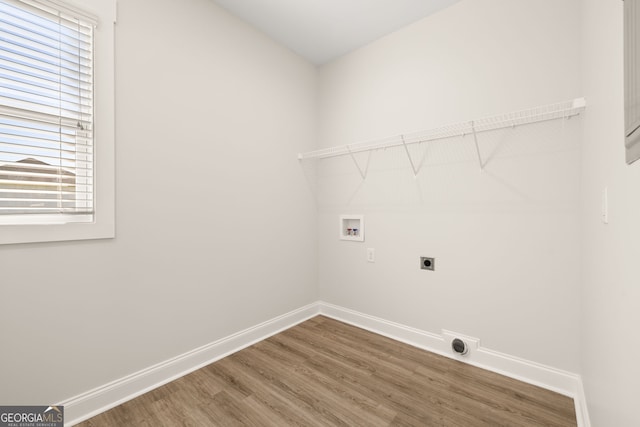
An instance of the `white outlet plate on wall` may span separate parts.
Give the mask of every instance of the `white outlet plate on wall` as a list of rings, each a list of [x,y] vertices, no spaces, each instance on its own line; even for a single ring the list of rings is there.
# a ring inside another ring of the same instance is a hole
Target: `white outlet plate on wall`
[[[374,263],[375,261],[375,248],[367,248],[367,261],[371,263]]]
[[[608,224],[609,222],[608,207],[608,187],[604,187],[603,191],[602,192],[602,200],[601,213],[602,223],[604,224]]]

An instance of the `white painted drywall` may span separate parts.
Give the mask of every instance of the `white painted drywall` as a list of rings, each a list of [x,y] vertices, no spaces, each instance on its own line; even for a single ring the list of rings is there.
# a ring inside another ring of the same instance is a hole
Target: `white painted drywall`
[[[574,372],[579,372],[579,220],[580,134],[582,117],[564,123],[559,121],[480,136],[480,147],[487,165],[480,173],[471,136],[411,150],[416,163],[426,163],[415,180],[403,148],[373,152],[367,179],[363,182],[349,157],[321,160],[318,165],[319,249],[319,289],[321,300],[438,334],[445,329],[480,338],[484,347]],[[348,144],[575,98],[581,96],[579,1],[465,0],[320,68],[319,130],[321,147]],[[365,214],[366,241],[361,243],[338,241],[337,231],[339,214]],[[436,272],[420,271],[419,256],[436,257]],[[367,247],[376,248],[376,263],[366,263]],[[358,159],[364,167],[367,154],[359,154]]]
[[[637,329],[640,324],[640,277],[638,270],[640,255],[640,162],[626,166],[624,150],[623,77],[623,1],[585,0],[583,4],[583,61],[584,91],[589,103],[584,129],[582,181],[582,230],[584,251],[582,273],[583,293],[582,372],[591,419],[593,426],[631,427],[640,425],[640,415],[637,410],[640,369],[638,358],[640,351]],[[601,192],[608,187],[609,213],[609,225],[601,223]]]
[[[117,236],[116,240],[0,246],[1,404],[55,403],[316,300],[316,254],[319,261],[319,297],[329,302],[437,333],[443,328],[479,337],[485,347],[583,374],[593,426],[633,426],[640,422],[635,411],[638,343],[633,330],[639,322],[637,265],[640,165],[624,166],[622,142],[622,3],[599,0],[576,1],[467,0],[321,68],[318,92],[313,68],[205,0],[172,1],[120,0],[117,39]],[[317,92],[322,146],[339,145],[586,95],[589,106],[584,116],[559,126],[558,122],[479,138],[487,166],[480,174],[470,140],[457,140],[411,151],[426,163],[416,181],[411,175],[406,157],[399,150],[373,153],[368,179],[362,184],[349,158],[322,162],[316,184],[313,163],[303,165],[306,182],[292,153],[314,149]],[[365,214],[367,238],[363,244],[337,240],[337,218],[340,213]],[[600,193],[605,186],[609,189],[610,225],[600,224]],[[435,256],[437,269],[433,274],[416,269],[419,255]],[[376,247],[376,263],[366,263],[366,247]]]
[[[312,0],[219,0],[214,0],[231,12],[251,23],[279,42],[316,64],[323,64],[412,22],[437,11],[445,8],[459,0],[348,0],[324,0],[320,2]]]
[[[301,176],[295,153],[315,147],[315,111],[316,69],[207,0],[119,0],[116,39],[116,115],[117,235],[116,240],[0,246],[0,340],[0,404],[46,404],[58,402],[297,308],[316,300],[316,213],[313,197]]]

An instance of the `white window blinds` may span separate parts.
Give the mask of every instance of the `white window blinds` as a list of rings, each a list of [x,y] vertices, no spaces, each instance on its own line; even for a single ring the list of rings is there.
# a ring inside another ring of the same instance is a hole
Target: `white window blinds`
[[[39,0],[0,0],[0,218],[10,216],[29,219],[54,217],[57,222],[75,222],[92,221],[94,205],[93,188],[93,29],[96,21],[54,2]]]

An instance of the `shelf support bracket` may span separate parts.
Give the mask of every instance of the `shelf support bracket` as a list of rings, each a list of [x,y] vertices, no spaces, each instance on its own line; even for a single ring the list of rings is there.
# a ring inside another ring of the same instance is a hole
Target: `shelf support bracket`
[[[471,121],[471,126],[474,138],[474,141],[477,155],[479,163],[480,169],[480,171],[483,171],[484,167],[484,166],[479,148],[478,140],[474,121]]]
[[[401,139],[410,163],[414,176],[416,179],[419,171],[420,170],[415,167],[414,163],[407,146],[406,142],[404,138],[404,135],[401,135]]]
[[[348,152],[354,163],[359,173],[363,180],[365,181],[368,170],[371,152],[369,152],[369,158],[367,162],[367,165],[364,171],[362,169],[356,159],[352,151],[351,150],[349,145],[346,146]]]

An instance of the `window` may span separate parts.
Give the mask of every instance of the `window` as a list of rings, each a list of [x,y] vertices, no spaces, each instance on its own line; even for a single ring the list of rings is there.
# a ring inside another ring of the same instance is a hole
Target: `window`
[[[111,54],[110,68],[104,55],[94,51],[97,18],[54,0],[0,0],[0,243],[7,243],[113,237],[113,29],[98,34],[112,39],[105,46],[105,51]],[[110,199],[97,200],[96,195],[101,188]],[[101,135],[94,133],[96,125],[105,127]],[[104,173],[96,175],[96,164],[104,167]],[[102,150],[96,150],[97,139],[103,144]],[[96,62],[103,62],[102,71],[94,66]],[[100,0],[90,0],[81,3],[96,3]],[[99,85],[103,87],[101,92],[96,90]]]
[[[54,11],[48,11],[2,0],[0,4],[1,21],[0,34],[0,215],[48,215],[43,220],[65,221],[93,221],[93,99],[92,53],[93,49],[92,24]]]
[[[640,158],[640,5],[638,0],[624,0],[624,54],[625,62],[624,66],[625,74],[625,135],[626,161],[630,164]]]

